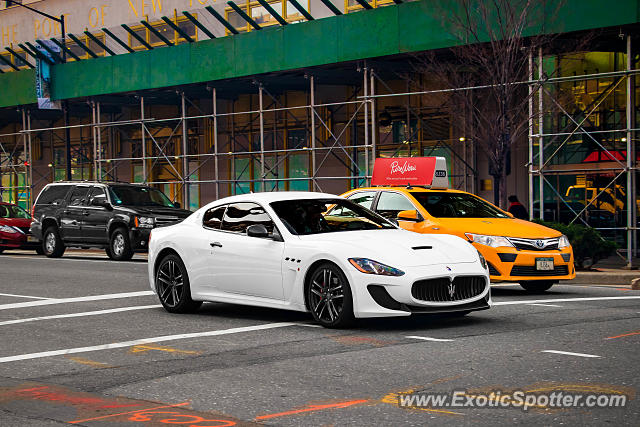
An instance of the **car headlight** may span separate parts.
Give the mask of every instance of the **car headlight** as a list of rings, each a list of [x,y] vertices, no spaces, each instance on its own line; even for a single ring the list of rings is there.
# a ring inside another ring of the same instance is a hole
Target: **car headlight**
[[[480,234],[465,233],[465,235],[471,242],[480,244],[492,247],[513,247],[513,244],[505,237],[501,236],[479,235]]]
[[[367,274],[372,274],[390,276],[401,276],[405,274],[404,272],[400,270],[367,258],[349,258],[349,262],[357,269],[361,272]]]
[[[558,244],[558,248],[561,249],[569,247],[571,247],[571,245],[569,240],[566,235],[562,235],[559,239]]]
[[[135,220],[135,224],[137,227],[144,228],[153,228],[155,225],[155,218],[151,217],[136,217]]]
[[[486,260],[484,256],[478,251],[478,255],[479,255],[480,262],[482,266],[485,270],[488,270],[488,265]]]
[[[17,234],[21,232],[10,226],[0,225],[0,232],[2,232],[12,234]]]

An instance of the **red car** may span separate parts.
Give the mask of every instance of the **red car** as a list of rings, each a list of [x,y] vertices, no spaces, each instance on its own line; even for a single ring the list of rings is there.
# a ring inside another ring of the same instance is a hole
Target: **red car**
[[[0,253],[7,249],[35,249],[39,254],[42,250],[40,242],[32,236],[29,230],[32,219],[31,215],[21,207],[10,203],[0,202]]]

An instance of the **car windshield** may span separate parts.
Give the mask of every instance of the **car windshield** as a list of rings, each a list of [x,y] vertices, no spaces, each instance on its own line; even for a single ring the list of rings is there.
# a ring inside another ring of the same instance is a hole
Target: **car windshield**
[[[345,231],[364,230],[392,229],[397,228],[379,215],[348,200],[340,199],[305,199],[301,200],[291,200],[274,202],[270,205],[290,232],[297,235],[305,235]]]
[[[111,200],[114,205],[137,206],[150,206],[171,207],[175,207],[171,201],[160,191],[154,188],[141,186],[126,186],[110,186],[109,189]]]
[[[0,218],[12,218],[29,219],[32,217],[24,209],[16,205],[0,205]]]
[[[463,193],[435,192],[412,192],[411,194],[427,211],[432,216],[438,218],[510,218],[505,213],[481,199],[470,194]]]

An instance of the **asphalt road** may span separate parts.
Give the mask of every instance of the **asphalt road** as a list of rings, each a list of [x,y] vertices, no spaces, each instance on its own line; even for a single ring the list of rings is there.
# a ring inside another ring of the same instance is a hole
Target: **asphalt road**
[[[515,284],[493,288],[494,308],[459,318],[441,316],[364,320],[350,330],[328,330],[314,326],[309,315],[223,304],[205,304],[199,312],[187,316],[165,313],[148,287],[145,259],[117,263],[95,254],[70,254],[57,261],[26,253],[5,252],[0,258],[0,426],[51,426],[69,423],[90,426],[181,425],[200,427],[242,425],[316,426],[545,424],[586,425],[640,425],[640,355],[640,292],[620,287],[560,285],[541,295],[528,295]],[[530,408],[482,406],[482,396],[492,391],[504,394],[519,390],[525,392],[593,393],[628,397],[625,407],[554,407],[539,401]],[[477,407],[425,406],[400,407],[399,394],[412,391],[453,393],[475,400]]]

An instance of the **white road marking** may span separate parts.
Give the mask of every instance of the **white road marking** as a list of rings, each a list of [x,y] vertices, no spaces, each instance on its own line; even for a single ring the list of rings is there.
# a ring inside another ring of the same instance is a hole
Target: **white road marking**
[[[9,258],[18,259],[25,259],[36,260],[41,261],[48,260],[56,262],[63,261],[83,262],[104,263],[113,263],[115,262],[107,258],[101,259],[98,257],[89,257],[93,259],[68,258],[60,258],[52,259],[48,258],[23,256],[17,255],[9,256]],[[139,260],[145,262],[127,261],[120,261],[119,264],[140,265],[146,265],[147,258]]]
[[[316,328],[323,328],[323,326],[318,324],[314,324],[302,323],[301,324],[297,324],[298,326],[302,326]]]
[[[123,307],[119,308],[85,312],[56,315],[44,316],[29,318],[17,319],[0,322],[0,326],[30,322],[44,320],[67,318],[91,316],[108,314],[128,311],[149,309],[163,307],[157,303],[156,305],[133,306],[129,307]]]
[[[508,305],[518,305],[540,303],[570,302],[577,301],[590,301],[613,300],[640,299],[640,296],[618,296],[616,297],[597,297],[575,298],[553,299],[527,300],[501,301],[494,302],[491,304],[495,306]]]
[[[156,294],[150,290],[148,291],[141,291],[124,293],[108,294],[79,297],[66,298],[43,300],[6,304],[0,305],[0,310],[29,307],[49,305],[62,304],[78,302],[94,301],[116,299],[134,297],[152,295]]]
[[[587,358],[600,358],[601,356],[589,354],[579,353],[561,351],[553,350],[544,350],[540,352],[559,354],[582,357]]]
[[[21,295],[4,293],[0,293],[0,296],[5,296],[21,298],[34,299],[43,300],[47,300],[52,299],[54,298],[37,297],[35,296]]]
[[[408,338],[422,340],[427,341],[442,342],[446,342],[455,341],[452,339],[442,339],[429,337],[417,336],[407,336],[404,338]]]
[[[564,306],[552,304],[538,303],[529,303],[528,305],[538,306],[555,307],[562,307]]]
[[[79,353],[89,352],[120,348],[129,347],[137,345],[203,337],[219,336],[239,333],[257,331],[298,325],[296,323],[284,322],[267,324],[219,330],[154,337],[92,346],[65,349],[32,353],[3,357],[0,358],[0,363],[4,363],[25,360]]]

